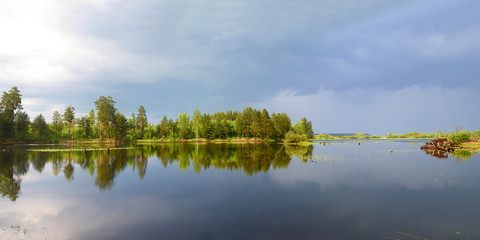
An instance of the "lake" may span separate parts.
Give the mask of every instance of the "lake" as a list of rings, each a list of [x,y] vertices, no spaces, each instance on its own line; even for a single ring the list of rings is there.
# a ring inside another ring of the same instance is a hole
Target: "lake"
[[[64,146],[33,146],[17,148],[9,152],[0,152],[0,174],[13,180],[2,183],[0,205],[0,239],[224,239],[480,239],[480,155],[467,153],[438,158],[421,151],[420,146],[427,140],[331,140],[318,142],[310,147],[295,147],[271,144],[149,144],[106,150],[68,151],[38,151],[47,148],[68,148]]]

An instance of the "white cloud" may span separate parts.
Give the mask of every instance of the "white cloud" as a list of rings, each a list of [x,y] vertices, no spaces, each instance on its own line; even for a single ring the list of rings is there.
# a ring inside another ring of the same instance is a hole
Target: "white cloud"
[[[14,205],[8,203],[9,209],[2,208],[3,217],[7,217],[10,224],[19,224],[24,229],[28,230],[29,239],[81,239],[87,236],[95,235],[100,236],[116,235],[115,229],[110,226],[126,226],[133,225],[146,218],[164,220],[173,215],[167,204],[163,201],[145,196],[141,196],[125,199],[118,199],[110,203],[107,207],[95,201],[82,199],[82,201],[71,197],[59,196],[55,199],[39,195],[35,198],[24,198],[18,199]],[[102,212],[102,218],[95,217],[98,212]],[[121,206],[134,206],[128,209]]]
[[[65,104],[54,104],[46,103],[42,100],[39,101],[43,103],[39,105],[25,105],[24,103],[24,109],[30,117],[31,122],[34,118],[40,114],[42,114],[45,119],[45,121],[49,123],[52,122],[52,117],[54,112],[57,111],[61,114],[63,114],[67,105]],[[82,116],[82,114],[76,113],[76,117]]]
[[[317,184],[322,189],[336,188],[340,186],[356,189],[375,189],[387,188],[391,186],[401,186],[407,189],[417,190],[426,189],[443,189],[453,185],[468,189],[476,189],[478,184],[472,182],[470,178],[451,170],[451,164],[440,164],[428,165],[418,160],[426,160],[432,157],[418,150],[420,145],[414,145],[409,148],[391,153],[388,149],[389,145],[381,145],[387,149],[378,150],[371,145],[379,145],[374,142],[362,143],[362,149],[355,150],[353,156],[352,149],[348,148],[349,143],[342,144],[345,148],[336,144],[324,146],[315,149],[313,155],[313,162],[304,163],[297,159],[292,160],[287,170],[269,171],[268,175],[275,181],[287,187],[295,187],[296,184],[308,182]],[[396,161],[391,160],[394,153]]]
[[[22,98],[22,106],[25,107],[35,107],[40,106],[44,104],[44,99],[40,98]]]

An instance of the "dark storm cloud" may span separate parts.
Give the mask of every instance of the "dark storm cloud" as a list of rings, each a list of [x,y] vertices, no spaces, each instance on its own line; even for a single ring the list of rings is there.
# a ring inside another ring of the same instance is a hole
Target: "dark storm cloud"
[[[278,109],[274,102],[287,91],[292,98],[307,98],[327,92],[342,97],[347,109],[354,109],[359,106],[374,115],[382,113],[368,108],[381,96],[417,89],[419,93],[428,94],[430,89],[443,89],[450,93],[460,93],[460,89],[479,90],[480,34],[480,4],[475,1],[388,1],[378,0],[344,1],[325,0],[319,1],[167,1],[76,1],[68,2],[52,0],[32,7],[23,13],[21,7],[12,7],[15,3],[3,4],[0,17],[12,22],[20,22],[17,28],[5,25],[6,33],[0,53],[0,73],[0,86],[4,91],[13,85],[18,85],[26,97],[30,98],[25,110],[35,113],[46,112],[49,116],[53,110],[72,103],[80,113],[88,112],[99,95],[111,95],[117,102],[118,109],[128,115],[144,104],[151,119],[158,119],[165,114],[173,118],[181,112],[191,113],[196,108],[206,112],[240,109],[248,105],[261,106],[271,104],[278,111],[290,111],[290,108]],[[295,110],[304,109],[302,114],[318,120],[322,114],[315,109],[296,106]],[[351,125],[355,129],[365,128],[369,131],[379,131],[387,125]],[[451,97],[452,105],[469,102],[472,96],[469,92],[461,101]],[[456,119],[452,118],[440,128],[449,127]],[[433,92],[432,96],[441,97],[447,95]],[[423,127],[425,122],[419,118],[417,124]],[[335,102],[335,97],[321,100]],[[343,121],[339,115],[337,123]],[[350,96],[344,92],[356,93]]]

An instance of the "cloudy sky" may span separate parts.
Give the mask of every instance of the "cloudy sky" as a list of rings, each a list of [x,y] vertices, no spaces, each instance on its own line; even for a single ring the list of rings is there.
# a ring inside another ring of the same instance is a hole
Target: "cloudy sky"
[[[432,132],[452,130],[456,127],[472,130],[480,129],[480,2],[476,0],[311,0],[289,1],[280,0],[244,1],[222,0],[203,1],[181,0],[170,1],[154,0],[123,1],[119,0],[76,0],[12,1],[0,0],[0,91],[6,91],[17,85],[23,95],[23,106],[32,118],[41,112],[49,121],[54,110],[64,111],[67,105],[75,106],[77,117],[94,108],[94,101],[100,96],[112,96],[118,109],[127,116],[136,111],[139,105],[145,106],[150,123],[158,123],[163,114],[175,119],[180,112],[192,114],[195,109],[209,113],[228,110],[241,110],[245,107],[266,108],[271,112],[286,112],[295,122],[304,115],[313,122],[315,132],[363,132],[383,135],[390,131],[397,133],[412,131]]]

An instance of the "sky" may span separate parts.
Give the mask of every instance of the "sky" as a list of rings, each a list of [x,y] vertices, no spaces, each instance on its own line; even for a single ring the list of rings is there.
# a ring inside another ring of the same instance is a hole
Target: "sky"
[[[157,124],[164,115],[175,120],[180,112],[192,115],[196,108],[203,113],[243,109],[249,106],[274,112],[288,113],[294,123],[304,116],[311,120],[315,133],[360,132],[383,135],[388,133],[452,131],[456,128],[471,130],[480,129],[480,17],[480,2],[476,0],[302,0],[296,1],[274,0],[253,1],[214,0],[208,1],[178,0],[173,1],[151,0],[126,1],[116,0],[74,0],[12,1],[0,0],[0,91],[7,91],[15,85],[21,90],[23,108],[32,118],[42,113],[49,122],[55,109],[62,114],[67,106],[72,104],[78,117],[90,112],[99,96],[112,96],[117,109],[129,118],[143,104],[150,123]]]

